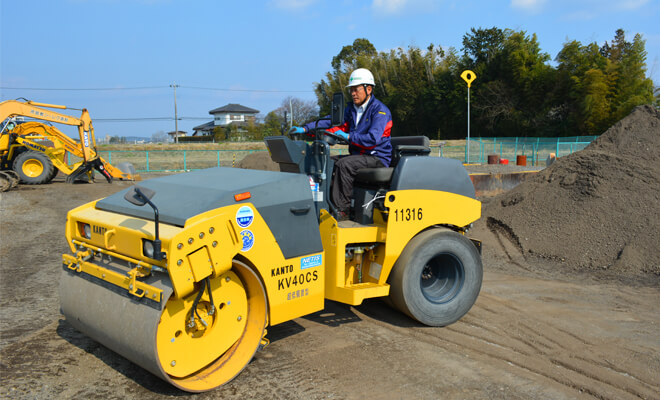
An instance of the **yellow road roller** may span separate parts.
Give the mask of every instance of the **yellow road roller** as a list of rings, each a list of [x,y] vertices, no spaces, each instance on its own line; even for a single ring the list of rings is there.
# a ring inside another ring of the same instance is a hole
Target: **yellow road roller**
[[[387,298],[392,306],[424,325],[445,326],[458,320],[469,311],[479,295],[483,273],[480,242],[465,235],[482,210],[468,175],[459,161],[429,156],[429,140],[425,137],[393,138],[393,163],[391,167],[359,170],[356,179],[350,220],[339,221],[328,195],[333,164],[329,149],[342,139],[319,129],[310,141],[284,135],[265,139],[272,159],[280,165],[281,172],[215,168],[151,179],[103,199],[69,211],[65,233],[72,252],[64,254],[60,288],[61,309],[68,323],[88,336],[182,390],[196,393],[213,389],[233,379],[268,342],[266,328],[324,309],[324,299],[358,306],[367,298]],[[343,123],[342,106],[333,108],[333,123]]]

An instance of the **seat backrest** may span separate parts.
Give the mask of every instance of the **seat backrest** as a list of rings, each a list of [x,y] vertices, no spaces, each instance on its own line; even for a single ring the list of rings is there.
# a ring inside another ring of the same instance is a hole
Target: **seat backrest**
[[[430,145],[430,141],[428,137],[424,136],[401,136],[397,137],[391,137],[391,143],[393,147],[396,147],[402,145],[422,146],[429,147]]]
[[[430,141],[428,137],[424,136],[404,136],[400,137],[391,137],[392,151],[392,157],[390,167],[396,167],[400,159],[405,156],[426,156],[430,154]]]

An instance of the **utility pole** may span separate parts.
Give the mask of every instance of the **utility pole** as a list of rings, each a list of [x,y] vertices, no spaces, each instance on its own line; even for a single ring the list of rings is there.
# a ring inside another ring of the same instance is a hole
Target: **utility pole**
[[[174,82],[171,86],[174,90],[174,112],[175,126],[175,130],[174,137],[175,143],[178,143],[178,120],[177,109],[176,92],[176,88],[180,85],[178,85]]]

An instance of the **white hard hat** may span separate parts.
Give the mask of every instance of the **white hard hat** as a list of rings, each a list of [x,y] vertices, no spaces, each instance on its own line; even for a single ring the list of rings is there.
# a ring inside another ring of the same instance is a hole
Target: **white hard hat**
[[[350,87],[364,85],[370,85],[375,86],[374,78],[372,74],[368,69],[363,68],[359,68],[354,70],[350,76],[348,85],[346,87]]]

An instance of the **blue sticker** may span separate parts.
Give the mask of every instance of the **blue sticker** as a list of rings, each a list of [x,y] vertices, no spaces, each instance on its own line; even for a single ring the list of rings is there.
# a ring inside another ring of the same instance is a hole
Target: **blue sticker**
[[[319,190],[319,184],[313,180],[314,179],[310,176],[309,175],[310,184],[310,188],[312,192],[318,192]]]
[[[249,230],[242,230],[240,234],[242,239],[243,245],[241,251],[245,251],[244,252],[248,251],[253,247],[255,238],[253,233]]]
[[[322,265],[322,254],[317,254],[319,255],[314,255],[302,258],[301,261],[301,270],[318,266]]]
[[[238,225],[242,228],[246,228],[251,225],[254,219],[254,213],[252,209],[248,206],[243,206],[239,208],[236,214],[236,221]]]

